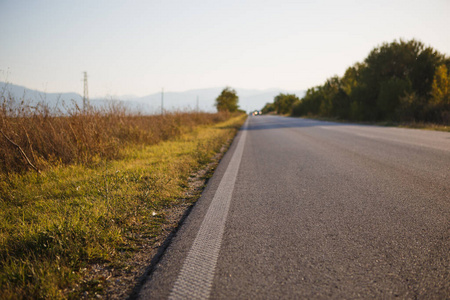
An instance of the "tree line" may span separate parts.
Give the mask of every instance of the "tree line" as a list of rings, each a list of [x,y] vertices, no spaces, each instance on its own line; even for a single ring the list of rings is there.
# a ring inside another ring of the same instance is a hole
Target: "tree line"
[[[348,68],[342,77],[334,76],[326,80],[324,84],[308,89],[302,100],[291,94],[281,94],[276,96],[273,103],[269,103],[262,109],[263,113],[274,112],[281,114],[290,114],[296,116],[317,116],[359,121],[389,121],[412,122],[429,122],[445,124],[450,124],[450,58],[416,40],[405,41],[401,40],[390,43],[385,43],[378,47],[374,48],[363,62],[359,62]]]

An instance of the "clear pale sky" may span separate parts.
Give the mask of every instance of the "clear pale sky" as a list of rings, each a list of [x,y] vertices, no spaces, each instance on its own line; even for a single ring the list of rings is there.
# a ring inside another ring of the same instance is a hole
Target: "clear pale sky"
[[[343,74],[346,68],[358,61],[362,61],[375,46],[401,38],[407,40],[415,38],[445,54],[450,56],[450,0],[353,0],[337,1],[327,0],[305,1],[244,1],[195,1],[121,1],[105,0],[95,1],[29,0],[0,0],[0,80],[48,92],[72,92],[83,93],[83,71],[87,71],[89,78],[89,93],[91,97],[116,96],[128,94],[142,96],[160,91],[163,86],[166,91],[183,91],[191,89],[230,86],[238,88],[302,90],[322,83],[329,77]]]

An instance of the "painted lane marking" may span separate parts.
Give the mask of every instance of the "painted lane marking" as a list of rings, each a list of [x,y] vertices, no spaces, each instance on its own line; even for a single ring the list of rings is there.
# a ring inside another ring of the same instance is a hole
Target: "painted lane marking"
[[[248,118],[243,127],[243,130],[239,142],[214,196],[192,246],[188,253],[180,272],[170,294],[169,299],[208,299],[211,291],[214,275],[222,240],[225,225],[231,201],[231,198],[239,168],[243,152],[247,132]]]

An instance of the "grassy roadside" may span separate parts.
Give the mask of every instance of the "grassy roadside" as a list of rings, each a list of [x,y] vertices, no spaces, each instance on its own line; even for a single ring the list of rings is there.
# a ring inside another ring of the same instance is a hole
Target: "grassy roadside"
[[[331,122],[346,123],[356,124],[371,125],[390,127],[408,128],[417,129],[432,130],[437,131],[450,132],[450,126],[443,125],[431,123],[415,122],[402,122],[382,121],[378,122],[356,121],[346,120],[334,118],[327,117],[311,116],[301,116],[301,118],[305,118]],[[289,116],[292,117],[298,117],[296,116]]]
[[[123,150],[120,160],[100,162],[94,166],[76,165],[53,167],[39,174],[33,173],[0,175],[0,277],[1,299],[32,298],[70,298],[91,297],[104,294],[109,282],[103,273],[96,274],[95,269],[106,268],[115,272],[126,272],[128,267],[127,261],[145,245],[156,243],[167,220],[166,209],[184,203],[193,203],[199,195],[187,194],[189,177],[207,164],[226,142],[230,140],[246,118],[242,115],[213,126],[202,126],[175,139],[151,146],[129,147]]]
[[[52,111],[45,107],[31,107],[25,104],[18,106],[0,100],[0,173],[22,173],[32,169],[36,171],[44,170],[56,165],[69,165],[73,164],[94,165],[102,160],[116,160],[125,157],[123,152],[126,148],[141,145],[153,145],[191,131],[197,126],[214,124],[229,119],[230,115],[226,113],[184,112],[172,112],[161,115],[141,115],[132,113],[121,107],[112,103],[110,107],[92,108],[86,111],[75,110],[69,114],[63,115],[57,110]]]

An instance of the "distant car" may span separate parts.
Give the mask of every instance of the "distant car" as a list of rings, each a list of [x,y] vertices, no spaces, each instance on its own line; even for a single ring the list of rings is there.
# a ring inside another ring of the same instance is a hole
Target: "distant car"
[[[249,114],[253,116],[261,115],[262,114],[261,111],[256,110],[252,112]]]

